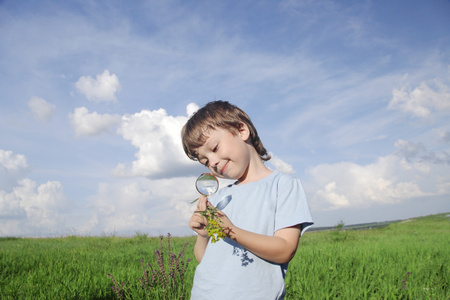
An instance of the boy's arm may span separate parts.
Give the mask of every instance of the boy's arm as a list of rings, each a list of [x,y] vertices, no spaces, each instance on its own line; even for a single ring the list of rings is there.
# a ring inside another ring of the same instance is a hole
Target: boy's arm
[[[222,211],[217,211],[217,215],[222,221],[222,227],[229,238],[235,241],[254,254],[265,260],[275,263],[287,263],[293,258],[296,252],[300,236],[301,230],[300,225],[284,228],[276,231],[273,236],[262,235],[239,228],[234,225]],[[207,205],[211,205],[208,201]]]
[[[201,235],[198,235],[197,238],[196,243],[194,247],[194,255],[198,263],[199,262],[200,263],[202,259],[206,249],[207,245],[209,241],[209,237],[205,237]]]
[[[273,236],[268,236],[255,233],[241,229],[237,227],[233,226],[227,230],[228,237],[234,240],[249,251],[263,259],[271,262],[280,264],[289,262],[294,256],[296,252],[300,235],[300,225],[284,228],[276,231]],[[224,228],[228,228],[225,225]]]
[[[204,254],[209,241],[209,237],[206,228],[207,222],[206,218],[201,215],[198,211],[202,211],[205,210],[207,203],[206,205],[207,198],[201,195],[197,204],[197,211],[194,212],[190,219],[189,226],[198,234],[195,246],[194,247],[194,255],[197,261],[200,262]]]

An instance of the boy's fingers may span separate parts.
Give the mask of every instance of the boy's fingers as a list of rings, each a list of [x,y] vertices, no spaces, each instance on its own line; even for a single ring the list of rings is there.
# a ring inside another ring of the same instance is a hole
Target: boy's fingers
[[[199,197],[199,200],[197,204],[197,209],[201,211],[205,210],[206,209],[206,205],[207,199],[206,197],[202,195],[202,196]]]
[[[203,217],[198,215],[194,215],[191,217],[190,224],[192,228],[194,228],[198,229],[202,229],[206,226],[205,221]]]

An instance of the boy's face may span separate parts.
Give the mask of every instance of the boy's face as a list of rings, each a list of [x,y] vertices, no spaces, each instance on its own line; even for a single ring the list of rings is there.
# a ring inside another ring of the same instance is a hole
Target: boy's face
[[[208,137],[204,145],[196,149],[197,150],[199,162],[208,167],[211,172],[216,176],[222,178],[238,180],[242,179],[246,174],[250,160],[250,145],[246,142],[248,139],[248,128],[245,126],[235,134],[225,129],[219,128],[207,132]]]

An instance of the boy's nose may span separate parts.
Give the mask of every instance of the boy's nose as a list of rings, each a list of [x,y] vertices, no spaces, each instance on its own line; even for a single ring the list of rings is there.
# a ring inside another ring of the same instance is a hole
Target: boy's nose
[[[213,166],[211,167],[216,168],[220,161],[217,156],[214,156],[210,158],[210,166]]]

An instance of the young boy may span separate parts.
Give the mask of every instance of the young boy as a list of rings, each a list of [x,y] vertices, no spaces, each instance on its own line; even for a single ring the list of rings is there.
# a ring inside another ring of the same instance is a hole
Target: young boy
[[[313,223],[306,198],[300,181],[292,176],[269,170],[263,162],[270,159],[248,115],[236,106],[224,101],[215,101],[209,103],[195,113],[182,129],[182,138],[184,150],[190,159],[198,161],[205,166],[217,177],[236,180],[235,183],[221,189],[210,198],[200,197],[196,211],[204,211],[207,205],[215,206],[223,200],[229,203],[218,214],[222,222],[220,224],[225,230],[227,237],[215,243],[210,243],[206,229],[207,221],[199,212],[194,212],[188,225],[198,234],[194,250],[195,257],[199,263],[196,270],[190,299],[247,299],[284,299],[286,291],[284,281],[289,261],[294,257],[301,234]]]

